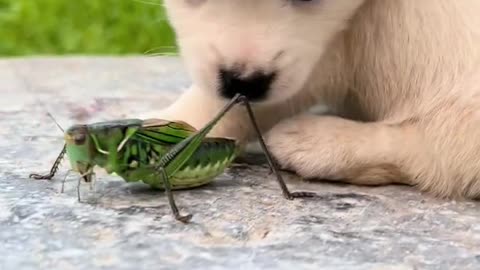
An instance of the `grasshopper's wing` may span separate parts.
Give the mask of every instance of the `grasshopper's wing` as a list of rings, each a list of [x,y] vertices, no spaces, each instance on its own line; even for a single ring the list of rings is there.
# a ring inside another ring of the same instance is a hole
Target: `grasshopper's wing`
[[[159,119],[149,119],[144,121],[142,125],[136,132],[135,136],[149,142],[153,144],[169,145],[173,145],[178,143],[182,141],[197,131],[194,127],[182,121],[170,121]]]

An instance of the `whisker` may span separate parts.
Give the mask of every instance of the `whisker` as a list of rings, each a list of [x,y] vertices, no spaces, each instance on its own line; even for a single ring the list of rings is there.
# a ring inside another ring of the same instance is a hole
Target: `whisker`
[[[177,56],[180,54],[176,53],[153,53],[151,54],[147,54],[148,57],[165,56]]]
[[[134,0],[132,1],[137,2],[149,5],[162,6],[164,6],[163,2],[159,1],[159,2],[144,0]]]
[[[161,50],[176,50],[177,47],[175,46],[158,46],[160,47],[156,47],[151,49],[144,52],[144,54],[148,54],[153,53],[156,51]]]

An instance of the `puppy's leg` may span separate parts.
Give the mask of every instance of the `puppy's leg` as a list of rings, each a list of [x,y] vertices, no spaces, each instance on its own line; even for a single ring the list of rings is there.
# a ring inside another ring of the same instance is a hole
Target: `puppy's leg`
[[[284,121],[274,127],[266,136],[267,143],[275,157],[284,169],[293,170],[301,176],[310,179],[314,178],[318,179],[335,180],[364,185],[382,185],[396,182],[410,184],[408,174],[404,165],[404,159],[407,151],[418,146],[415,133],[410,130],[401,127],[379,123],[362,123],[331,116],[300,115]]]

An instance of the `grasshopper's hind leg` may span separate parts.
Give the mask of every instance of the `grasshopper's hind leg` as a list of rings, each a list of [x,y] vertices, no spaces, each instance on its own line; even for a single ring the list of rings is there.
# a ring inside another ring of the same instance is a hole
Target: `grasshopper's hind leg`
[[[180,215],[180,214],[175,202],[171,188],[171,186],[167,173],[166,173],[164,168],[159,168],[158,171],[162,179],[164,184],[165,192],[167,196],[171,210],[175,218],[176,219],[184,223],[188,223],[191,219],[193,215],[189,214],[184,216]]]
[[[282,177],[277,166],[274,161],[265,143],[260,130],[257,123],[252,109],[250,104],[248,100],[245,96],[239,96],[238,99],[246,108],[249,118],[260,144],[269,164],[270,170],[274,173],[283,193],[284,197],[288,199],[298,198],[315,197],[318,195],[313,192],[306,192],[302,191],[298,192],[290,192],[287,187],[285,182]]]
[[[64,145],[61,152],[60,153],[56,159],[49,173],[44,175],[33,173],[29,175],[29,178],[32,178],[36,180],[51,180],[55,175],[58,170],[59,166],[65,155],[66,151],[66,145]]]

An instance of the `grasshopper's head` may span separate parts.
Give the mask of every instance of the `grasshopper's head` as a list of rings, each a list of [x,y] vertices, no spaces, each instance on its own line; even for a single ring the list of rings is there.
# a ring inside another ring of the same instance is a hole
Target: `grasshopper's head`
[[[66,145],[66,149],[67,153],[69,159],[73,170],[78,172],[82,174],[87,172],[88,169],[93,166],[92,161],[93,157],[95,153],[94,146],[91,138],[89,135],[89,131],[87,125],[74,125],[65,131],[64,137]]]
[[[129,132],[138,128],[142,125],[143,121],[138,119],[123,119],[113,121],[99,122],[86,125],[75,125],[69,128],[65,133],[66,151],[71,163],[72,169],[77,171],[83,174],[96,165],[102,167],[109,172],[115,165],[118,160],[118,150],[121,146]]]

